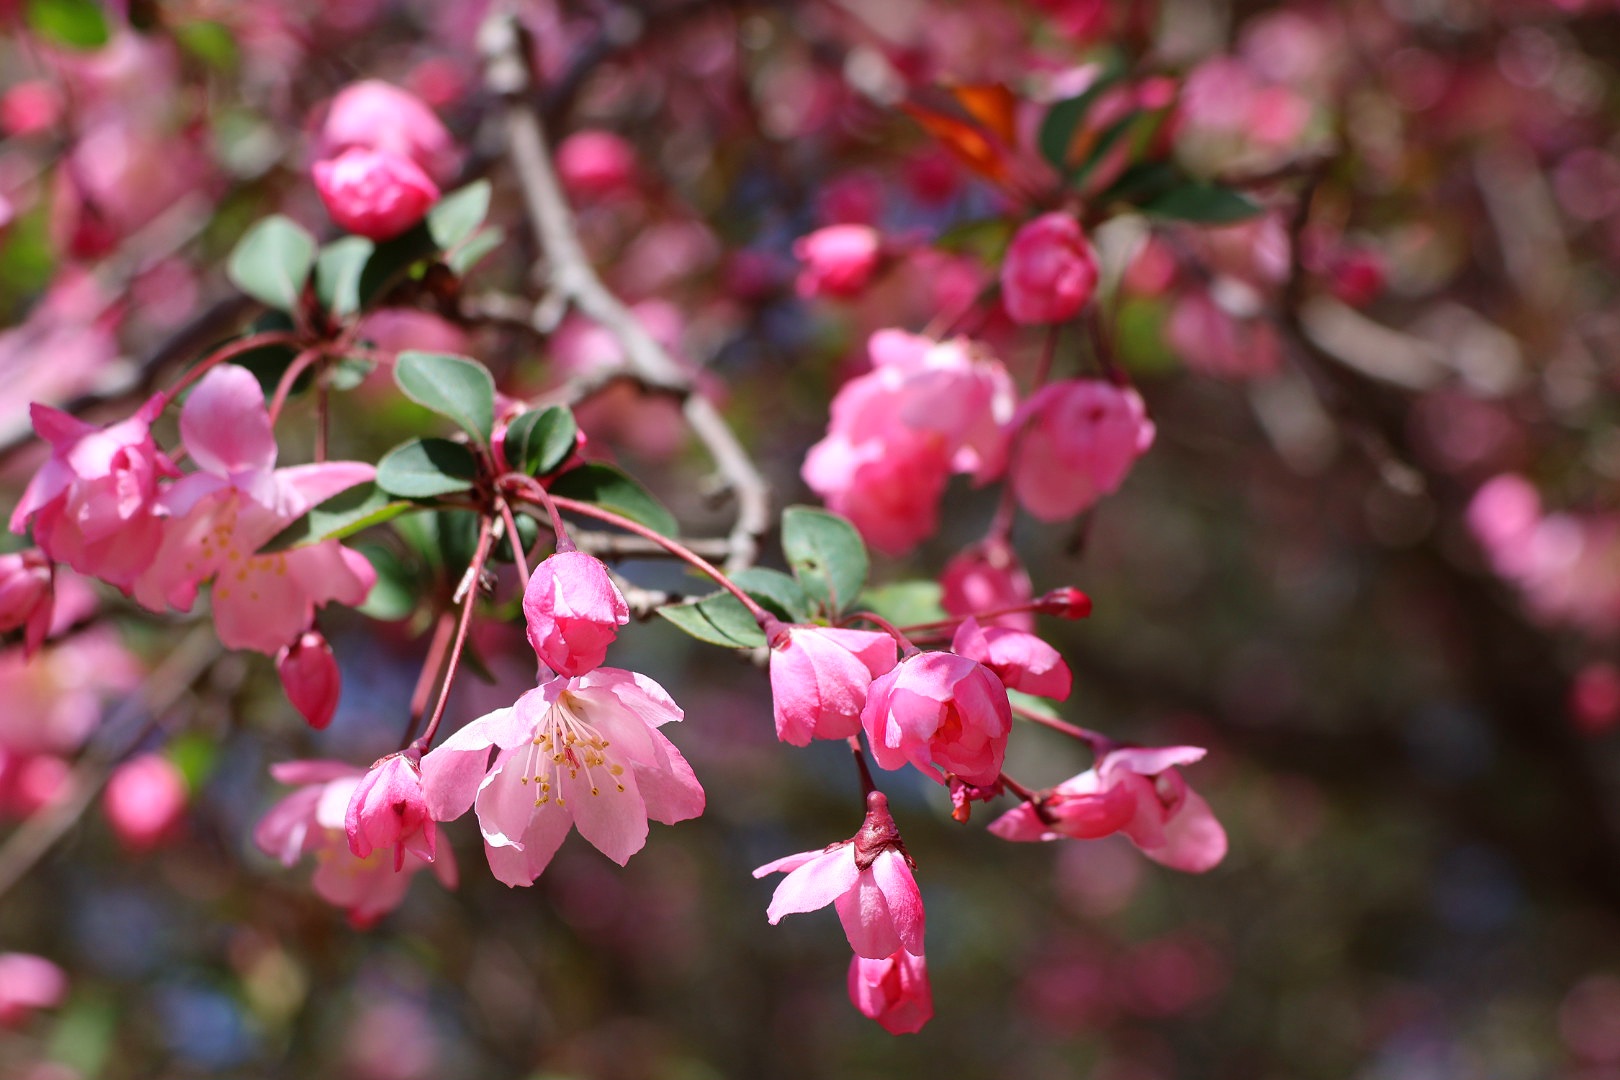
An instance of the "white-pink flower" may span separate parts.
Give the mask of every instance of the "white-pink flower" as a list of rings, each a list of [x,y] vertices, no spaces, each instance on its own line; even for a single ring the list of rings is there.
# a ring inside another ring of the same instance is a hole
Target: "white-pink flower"
[[[599,667],[581,676],[552,678],[507,707],[472,721],[422,759],[423,786],[430,812],[440,822],[457,818],[471,807],[476,811],[492,873],[510,886],[528,886],[541,874],[572,827],[620,866],[645,845],[649,818],[669,825],[701,815],[706,796],[686,760],[657,728],[683,718],[683,713],[658,683],[636,672]]]

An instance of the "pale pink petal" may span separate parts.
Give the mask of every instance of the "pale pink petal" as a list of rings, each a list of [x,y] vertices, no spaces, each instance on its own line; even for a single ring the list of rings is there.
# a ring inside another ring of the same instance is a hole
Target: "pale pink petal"
[[[914,955],[922,955],[925,927],[925,913],[921,895],[912,872],[903,855],[891,848],[880,852],[871,868],[872,876],[883,893],[897,934],[906,951]]]
[[[1155,748],[1131,747],[1113,750],[1107,755],[1103,770],[1104,774],[1117,770],[1128,770],[1142,776],[1155,776],[1175,766],[1195,763],[1203,758],[1207,752],[1204,748],[1189,746]]]
[[[837,896],[834,904],[851,947],[857,955],[873,959],[883,959],[902,947],[885,896],[869,871],[859,873],[854,888]]]
[[[481,831],[486,844],[493,847],[520,846],[533,818],[544,815],[559,815],[566,819],[570,816],[567,811],[559,810],[553,801],[537,808],[534,801],[541,796],[525,771],[529,756],[523,749],[501,751],[487,776],[482,779],[474,804]]]
[[[581,835],[608,857],[622,866],[645,845],[649,830],[646,808],[637,787],[636,771],[632,770],[617,778],[626,790],[621,792],[581,770],[577,778],[564,776],[561,783],[567,792],[568,808],[573,813],[574,825]],[[591,793],[594,780],[597,794]]]
[[[665,824],[672,824],[701,816],[706,806],[705,793],[687,761],[673,745],[658,732],[650,732],[657,757],[650,766],[637,765],[632,769],[648,817]]]
[[[769,922],[774,925],[787,914],[812,911],[828,905],[853,888],[860,874],[854,862],[853,844],[842,844],[830,851],[825,852],[795,869],[778,885],[767,912]]]
[[[300,516],[316,505],[356,485],[374,479],[375,467],[366,463],[342,461],[302,465],[278,470],[274,473],[279,495],[277,509],[289,518]]]
[[[223,364],[207,372],[191,392],[180,412],[180,431],[183,444],[200,469],[222,476],[271,470],[276,462],[277,446],[259,381],[244,367]]]
[[[824,850],[816,850],[797,853],[778,859],[757,868],[751,874],[756,880],[771,873],[784,872],[790,872],[826,854]]]

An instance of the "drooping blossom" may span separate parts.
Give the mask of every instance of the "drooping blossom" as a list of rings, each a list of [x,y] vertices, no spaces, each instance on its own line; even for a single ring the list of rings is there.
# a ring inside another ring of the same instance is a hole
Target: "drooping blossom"
[[[1015,495],[1030,514],[1046,522],[1070,518],[1119,488],[1135,460],[1151,447],[1156,430],[1137,391],[1100,381],[1077,379],[1051,384],[1038,391],[1022,406],[1016,424],[1019,428],[1010,473]]]
[[[1204,799],[1188,787],[1175,767],[1196,762],[1206,754],[1203,748],[1183,746],[1160,748],[1121,747],[1108,750],[1093,767],[1040,794],[1035,803],[1024,802],[991,823],[990,832],[1012,841],[1033,841],[1063,838],[1096,839],[1122,831],[1150,858],[1172,868],[1196,873],[1208,870],[1225,858],[1228,837]]]
[[[965,549],[947,563],[940,579],[942,590],[941,603],[947,613],[958,616],[976,616],[985,625],[1001,626],[1032,632],[1035,624],[1032,611],[1008,611],[986,617],[988,613],[1031,603],[1033,596],[1033,587],[1029,576],[1019,561],[1011,545],[1004,540],[992,539]]]
[[[856,296],[866,288],[878,266],[881,254],[881,236],[869,225],[841,224],[827,226],[798,239],[794,245],[794,253],[803,265],[796,284],[798,295],[808,298],[822,296],[847,299]]]
[[[752,871],[755,879],[777,871],[788,874],[778,885],[766,915],[773,926],[788,914],[807,912],[833,904],[855,955],[881,961],[899,950],[922,956],[926,912],[906,853],[883,792],[873,792],[867,795],[867,814],[858,834],[819,851],[802,852],[773,861]]]
[[[447,851],[430,864],[411,851],[406,853],[400,870],[381,850],[361,859],[352,854],[346,830],[347,808],[362,779],[362,770],[346,763],[331,761],[292,761],[271,766],[271,776],[280,783],[298,788],[273,806],[255,828],[254,842],[263,852],[291,868],[306,854],[314,854],[316,866],[311,885],[324,900],[346,911],[352,924],[364,929],[401,904],[413,873],[430,865],[444,887],[454,888],[457,882],[456,865]]]
[[[932,996],[924,956],[901,949],[882,959],[871,959],[857,955],[852,958],[848,976],[848,990],[851,1001],[862,1014],[876,1021],[891,1034],[917,1033],[933,1016]]]
[[[67,995],[67,976],[56,964],[40,956],[24,953],[0,953],[0,1026],[13,1027],[20,1025],[35,1011],[60,1005]]]
[[[172,832],[183,814],[188,800],[188,789],[183,773],[163,754],[149,753],[135,757],[117,767],[109,777],[102,799],[103,812],[117,837],[133,852],[142,852],[155,846]]]
[[[395,155],[410,160],[437,183],[450,182],[458,167],[458,154],[451,133],[426,104],[409,92],[380,80],[361,80],[347,86],[333,98],[320,134],[319,156],[330,159],[356,147]]]
[[[608,648],[630,616],[627,603],[600,560],[584,552],[572,551],[553,554],[534,569],[527,584],[523,602],[528,638],[540,660],[561,675],[582,675],[600,666]]]
[[[1004,686],[990,670],[978,662],[952,653],[923,652],[904,659],[891,671],[873,681],[861,719],[875,761],[885,769],[898,769],[909,763],[942,784],[949,773],[973,785],[989,786],[998,780],[1012,723],[1010,705]]]
[[[1064,322],[1075,317],[1092,297],[1099,279],[1096,259],[1077,219],[1066,213],[1052,211],[1022,225],[1011,242],[1001,268],[1002,297],[1009,317],[1021,325],[1040,325]]]
[[[34,476],[10,519],[11,531],[20,534],[32,523],[36,545],[52,559],[129,592],[139,574],[151,564],[163,539],[156,501],[159,477],[174,473],[172,462],[154,445],[149,425],[161,410],[161,399],[154,398],[133,417],[100,429],[56,409],[36,403],[30,408],[35,430],[51,444],[52,455]]]
[[[612,132],[597,130],[581,130],[570,134],[558,144],[555,157],[558,174],[568,194],[575,198],[606,198],[632,189],[636,170],[635,151],[624,138]]]
[[[39,549],[32,548],[25,551],[0,555],[0,632],[23,628],[25,650],[31,656],[44,641],[51,624],[53,605],[52,573],[49,562]]]
[[[333,159],[318,161],[313,166],[315,187],[334,222],[347,231],[377,241],[393,238],[415,225],[439,199],[440,191],[428,174],[409,158],[395,153],[352,147]]]
[[[276,668],[287,698],[314,729],[323,729],[329,725],[335,713],[341,694],[341,673],[330,645],[318,630],[309,630],[299,635],[294,642],[281,648],[276,654]]]
[[[1006,688],[1057,700],[1067,699],[1072,687],[1072,673],[1056,649],[1033,633],[1001,627],[982,627],[970,616],[960,624],[953,638],[951,651],[981,663],[992,671]]]
[[[405,751],[389,755],[373,764],[355,788],[345,813],[345,827],[351,852],[358,858],[366,858],[375,850],[394,849],[394,868],[401,869],[407,852],[429,863],[435,860],[437,825],[430,815],[423,791],[418,752]]]
[[[778,739],[796,746],[807,746],[813,738],[846,738],[860,732],[860,716],[872,679],[889,671],[897,661],[895,640],[886,633],[847,629],[797,625],[784,627],[771,643],[769,671]]]
[[[135,585],[134,595],[147,608],[190,610],[202,582],[213,579],[212,608],[221,643],[275,655],[312,625],[315,606],[333,601],[351,606],[363,602],[376,577],[366,557],[329,540],[272,554],[255,553],[282,528],[324,499],[372,477],[375,468],[359,462],[330,462],[276,469],[277,447],[259,383],[245,368],[225,364],[207,372],[188,397],[180,415],[180,438],[198,469],[164,491],[160,504],[166,513],[161,546]]]
[[[669,825],[701,815],[706,796],[686,760],[657,728],[684,715],[659,684],[635,672],[600,667],[581,676],[552,678],[508,707],[472,721],[423,758],[421,774],[432,817],[445,822],[475,808],[493,876],[511,886],[529,886],[545,869],[571,827],[621,866],[646,843],[649,818]]]

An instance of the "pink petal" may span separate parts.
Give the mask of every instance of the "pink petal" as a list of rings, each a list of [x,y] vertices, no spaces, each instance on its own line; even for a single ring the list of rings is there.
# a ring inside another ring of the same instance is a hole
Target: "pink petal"
[[[572,811],[576,830],[605,855],[622,866],[645,845],[649,830],[646,808],[638,789],[634,770],[617,778],[626,790],[622,792],[598,784],[598,793],[593,795],[591,780],[582,770],[577,778],[562,777],[561,786],[567,789],[568,809]]]
[[[1178,813],[1166,822],[1162,844],[1153,848],[1143,847],[1144,854],[1166,866],[1191,873],[1203,873],[1223,861],[1228,848],[1227,834],[1204,799],[1189,788]]]
[[[647,817],[665,824],[672,824],[701,816],[706,806],[705,793],[689,764],[674,746],[658,732],[652,731],[651,735],[657,757],[651,766],[634,766],[633,771],[637,787],[645,804]]]
[[[244,367],[223,364],[205,374],[186,400],[180,414],[181,440],[200,469],[222,476],[273,469],[278,453],[260,382]]]
[[[839,895],[834,903],[850,945],[857,955],[879,960],[894,953],[901,945],[885,896],[869,870],[859,873],[854,888]]]
[[[812,911],[826,906],[854,887],[861,874],[855,864],[852,844],[841,844],[794,869],[777,887],[767,913],[769,922],[774,926],[787,914]]]
[[[897,934],[906,951],[914,955],[922,956],[925,925],[925,913],[921,895],[912,872],[902,855],[891,848],[878,855],[871,868],[873,878],[883,893]]]

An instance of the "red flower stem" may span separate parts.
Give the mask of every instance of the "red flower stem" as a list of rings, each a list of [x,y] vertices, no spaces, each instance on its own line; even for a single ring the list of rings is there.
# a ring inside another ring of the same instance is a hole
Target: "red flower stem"
[[[327,460],[329,412],[329,390],[324,380],[319,380],[317,388],[317,417],[315,441],[314,458],[318,464]]]
[[[211,368],[235,357],[257,349],[275,345],[295,345],[301,340],[300,335],[293,331],[266,331],[250,335],[221,347],[185,373],[165,393],[166,399],[171,401]]]
[[[862,619],[872,623],[892,636],[897,641],[906,657],[917,654],[920,650],[901,630],[885,619],[870,611],[860,611],[852,614],[849,619]]]
[[[514,478],[526,491],[530,491],[547,512],[553,528],[556,540],[555,550],[558,554],[578,550],[567,532],[556,503],[550,493],[537,481],[521,474],[509,474],[509,478]]]
[[[1100,733],[1050,717],[1013,702],[1011,706],[1013,713],[1025,719],[1070,736],[1084,742],[1096,753],[1103,753],[1109,747],[1115,745],[1114,740]]]
[[[525,551],[518,530],[516,520],[506,499],[498,497],[497,501],[507,532],[515,563],[519,572],[521,581],[526,589],[529,578],[529,570]],[[559,544],[563,537],[559,535]]]
[[[443,681],[435,709],[424,733],[416,742],[423,750],[429,748],[444,714],[466,641],[472,614],[478,595],[478,581],[490,550],[493,531],[491,518],[486,515],[481,517],[479,535],[473,559],[468,569],[468,577],[471,583],[467,589]]]
[[[1027,802],[1038,805],[1040,801],[1039,795],[1016,781],[1003,771],[999,776],[1000,783],[1008,790]]]
[[[848,736],[848,742],[856,765],[860,774],[862,789],[863,807],[866,796],[877,790],[875,782],[866,760],[859,736]]]
[[[408,747],[425,712],[429,695],[441,670],[455,624],[455,617],[446,609],[437,619],[433,636],[410,701],[408,726],[401,744],[402,750]]]
[[[279,381],[269,406],[269,416],[272,426],[276,423],[297,378],[313,363],[322,356],[322,349],[318,347],[310,347],[299,353],[285,371]]]
[[[998,617],[1009,614],[1037,611],[1041,606],[1037,600],[1026,603],[982,612],[976,612],[969,616],[954,616],[931,622],[907,625],[901,629],[908,633],[919,633],[940,629],[953,629],[969,617],[981,620]]]

